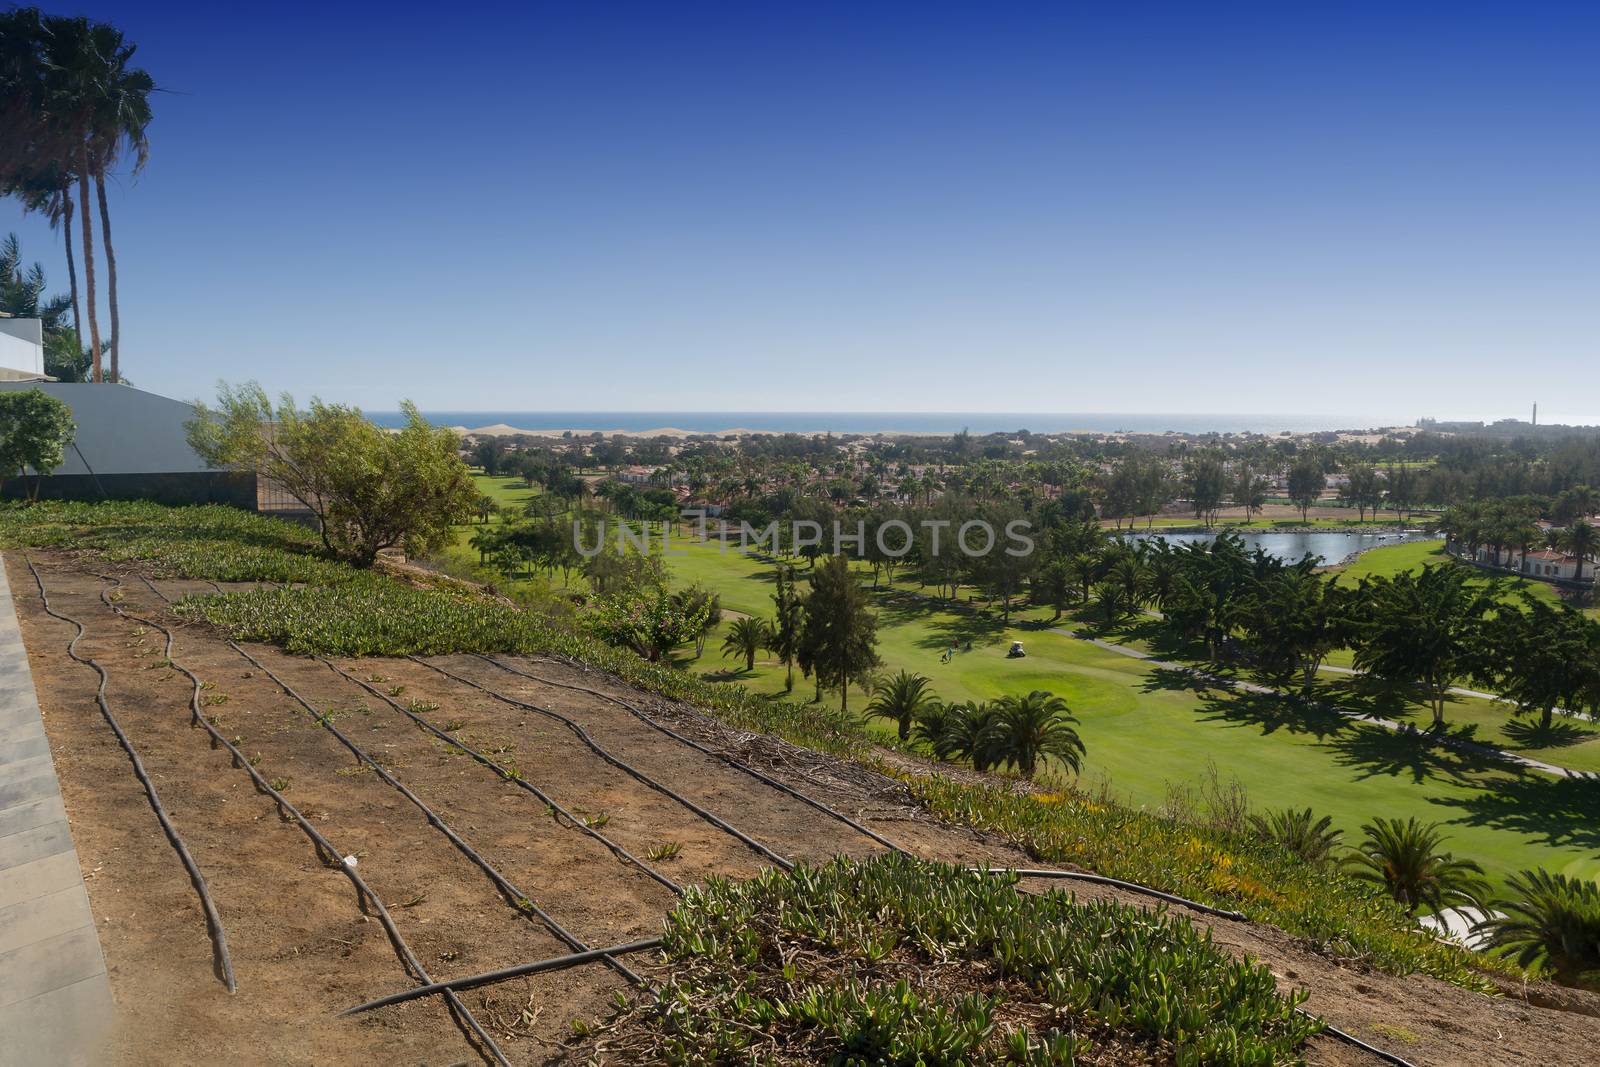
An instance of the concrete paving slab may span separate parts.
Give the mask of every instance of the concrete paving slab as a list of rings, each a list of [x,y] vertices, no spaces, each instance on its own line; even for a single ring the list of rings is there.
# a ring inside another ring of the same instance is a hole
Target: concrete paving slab
[[[0,874],[0,908],[58,891],[83,880],[75,851],[68,851],[12,868]]]
[[[92,924],[42,938],[0,954],[0,1008],[105,972],[96,928]]]
[[[55,821],[66,821],[64,804],[58,795],[6,808],[0,810],[0,838],[31,829]]]
[[[0,953],[88,926],[94,923],[86,891],[80,884],[0,909]]]
[[[51,822],[0,838],[0,874],[13,867],[75,849],[66,819]]]
[[[61,796],[4,565],[0,560],[0,1065],[94,1063],[115,1016],[102,950]]]
[[[107,1061],[101,1053],[102,1037],[114,1020],[114,1009],[103,973],[11,1005],[0,1008],[0,1033],[6,1036],[0,1044],[0,1067],[37,1067],[42,1064],[57,1067],[86,1067]]]

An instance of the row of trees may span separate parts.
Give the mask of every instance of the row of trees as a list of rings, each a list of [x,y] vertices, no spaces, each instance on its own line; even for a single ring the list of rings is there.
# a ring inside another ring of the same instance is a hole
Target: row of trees
[[[156,86],[148,72],[131,66],[136,48],[115,27],[80,17],[46,16],[36,8],[18,8],[0,15],[0,195],[19,197],[26,210],[41,212],[63,233],[73,310],[74,347],[80,344],[87,323],[92,380],[104,381],[103,354],[110,353],[110,380],[121,381],[121,336],[117,268],[105,185],[108,177],[125,158],[131,158],[135,173],[145,165],[149,151],[147,132],[152,117],[150,98]],[[103,345],[98,315],[96,244],[90,218],[91,184],[100,223],[100,245],[105,261],[110,334]],[[78,218],[84,290],[80,301],[72,224]]]
[[[1310,559],[1288,564],[1259,550],[1249,551],[1235,534],[1225,533],[1212,541],[1172,548],[1165,542],[1107,545],[1087,560],[1098,603],[1110,623],[1149,606],[1160,611],[1162,625],[1176,637],[1199,645],[1209,660],[1245,662],[1281,684],[1295,679],[1308,688],[1327,655],[1337,648],[1353,648],[1356,667],[1397,689],[1419,691],[1442,726],[1451,687],[1472,680],[1505,695],[1518,713],[1536,713],[1547,731],[1558,708],[1578,713],[1600,710],[1600,623],[1569,607],[1525,594],[1515,601],[1498,600],[1466,570],[1448,563],[1364,580],[1356,587],[1343,586],[1316,570]]]

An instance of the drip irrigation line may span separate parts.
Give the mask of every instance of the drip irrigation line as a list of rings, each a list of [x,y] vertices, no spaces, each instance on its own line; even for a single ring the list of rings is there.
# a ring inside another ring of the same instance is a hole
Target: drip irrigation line
[[[494,771],[504,780],[532,794],[575,829],[596,840],[626,864],[634,866],[677,896],[684,895],[683,887],[619,844],[586,823],[537,786],[462,741],[442,731],[386,694],[326,658],[318,657],[330,670],[359,686],[407,717],[434,736],[466,753],[477,762]]]
[[[683,887],[599,831],[589,826],[544,791],[459,739],[446,734],[386,694],[324,657],[316,657],[330,670],[367,691],[413,721],[417,725],[439,739],[464,752],[476,762],[492,770],[503,779],[532,794],[558,816],[558,825],[563,818],[569,826],[596,840],[625,863],[636,867],[674,894],[680,896],[684,893]],[[173,600],[146,578],[141,578],[151,591],[169,604]]]
[[[507,1061],[456,996],[456,991],[528,975],[562,970],[595,962],[616,963],[613,957],[660,947],[660,937],[605,948],[593,949],[444,982],[432,982],[417,961],[413,965],[425,984],[344,1010],[340,1015],[352,1015],[441,993],[449,1000],[453,1012],[462,1012],[502,1065]],[[541,713],[565,723],[601,757],[647,785],[660,790],[773,859],[788,871],[793,865],[726,824],[602,750],[585,731],[572,720],[547,709],[507,696],[411,655],[411,660],[507,703]],[[909,853],[845,816],[735,760],[702,745],[667,728],[621,699],[583,686],[551,681],[510,667],[490,657],[473,654],[495,666],[545,684],[585,692],[615,702],[660,731],[744,771],[853,826],[897,852]],[[326,666],[382,699],[443,740],[449,742],[526,789],[567,817],[573,824],[605,843],[613,852],[637,866],[681,896],[683,889],[581,822],[531,784],[510,776],[497,763],[475,752],[440,731],[387,696],[325,658],[319,657]],[[1162,899],[1197,911],[1237,921],[1250,921],[1244,914],[1207,905],[1135,883],[1096,874],[1048,869],[1021,869],[968,868],[971,873],[996,873],[1002,871],[1021,877],[1053,878],[1102,884]],[[282,811],[286,809],[325,854],[336,857],[340,854],[284,798],[258,775],[241,753],[198,714],[199,681],[194,675],[175,663],[196,685],[191,707],[195,719],[212,733],[213,739],[229,748],[237,764],[244,766],[260,788],[272,795]],[[1395,1067],[1415,1067],[1409,1061],[1368,1043],[1297,1006],[1297,1013],[1323,1023],[1325,1033]],[[357,889],[379,909],[379,916],[402,958],[410,955],[381,901],[352,870],[339,861],[338,866],[355,882]],[[51,611],[38,572],[25,556],[49,613],[78,626],[80,638],[84,631],[82,624]],[[172,601],[146,578],[141,579],[168,604]],[[79,659],[95,666],[102,676],[102,692],[105,684],[105,671],[91,661]],[[170,653],[171,633],[158,625],[167,635]],[[235,645],[239,653],[256,662]],[[260,669],[276,679],[263,665]]]
[[[1021,877],[1074,880],[1110,886],[1132,892],[1150,896],[1200,912],[1236,921],[1247,922],[1249,917],[1240,912],[1218,908],[1139,884],[1092,873],[1051,869],[995,868],[976,867],[968,869],[968,873],[1012,874]]]
[[[1354,1046],[1394,1067],[1415,1067],[1410,1062],[1397,1055],[1371,1045],[1349,1033],[1331,1025],[1324,1019],[1299,1007],[1294,1010],[1308,1018],[1321,1022],[1325,1032],[1336,1039]]]
[[[590,946],[568,930],[526,893],[511,882],[480,853],[458,835],[454,829],[408,787],[375,760],[292,687],[258,659],[230,640],[228,646],[265,674],[308,713],[316,723],[326,729],[363,764],[371,768],[376,774],[418,808],[430,824],[442,834],[493,882],[512,907],[522,914],[536,916],[554,936],[575,952],[590,952]],[[632,984],[640,985],[644,980],[626,966],[606,955],[604,960]]]
[[[634,767],[602,746],[576,721],[555,711],[506,695],[413,655],[406,658],[458,682],[479,690],[497,700],[544,715],[562,723],[600,758],[628,774],[643,784],[672,799],[714,826],[733,836],[786,871],[794,869],[794,862],[769,848],[709,811]]]
[[[459,991],[528,975],[563,970],[627,954],[645,951],[662,946],[663,938],[655,937],[604,948],[597,949],[551,958],[410,989],[393,994],[346,1009],[339,1015],[349,1016],[402,1002],[406,1002],[448,990]]]
[[[631,703],[613,695],[584,686],[548,679],[509,665],[496,658],[475,653],[477,657],[509,673],[527,678],[541,684],[586,693],[619,705],[645,724],[672,738],[749,775],[759,781],[839,821],[899,854],[910,855],[906,850],[858,821],[745,763],[669,728]]]
[[[214,748],[218,743],[228,750],[235,767],[245,770],[258,790],[274,800],[280,815],[292,820],[312,842],[323,865],[339,870],[354,886],[362,912],[371,906],[402,965],[422,983],[432,983],[432,978],[403,937],[382,900],[355,869],[343,860],[344,853],[310,823],[296,807],[264,778],[239,748],[230,741],[201,713],[199,700],[201,688],[199,677],[171,657],[173,635],[169,629],[158,624],[149,623],[165,633],[168,641],[168,661],[190,679],[192,686],[190,702],[191,724],[203,727],[211,737]],[[502,1067],[510,1067],[509,1061],[482,1025],[453,991],[445,991],[446,1004],[459,1025],[481,1044],[481,1051]],[[113,606],[113,610],[129,618],[135,617]]]
[[[236,982],[222,922],[204,877],[162,803],[155,786],[134,747],[111,708],[106,695],[109,679],[108,671],[96,660],[78,652],[76,647],[87,631],[83,623],[56,610],[51,603],[40,574],[30,557],[24,552],[24,559],[38,587],[44,611],[53,617],[74,626],[77,632],[66,647],[70,658],[95,670],[99,678],[95,700],[101,713],[129,761],[164,834],[181,861],[196,892],[205,918],[212,947],[214,973],[231,994],[236,991]]]

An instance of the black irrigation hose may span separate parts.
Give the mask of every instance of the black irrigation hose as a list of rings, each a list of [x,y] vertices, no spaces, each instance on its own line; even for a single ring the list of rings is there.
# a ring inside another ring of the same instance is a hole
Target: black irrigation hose
[[[794,868],[794,862],[772,850],[704,808],[642,772],[603,747],[576,721],[555,711],[505,695],[476,682],[412,655],[407,658],[458,682],[479,690],[497,700],[544,715],[562,723],[600,758],[628,774],[638,781],[675,801],[714,826],[733,836],[786,871]]]
[[[655,937],[604,948],[596,949],[519,965],[452,980],[413,988],[370,1001],[345,1010],[339,1014],[346,1017],[398,1003],[406,1002],[447,990],[459,991],[514,978],[568,969],[594,962],[601,962],[616,956],[650,950],[661,946],[663,938]]]
[[[279,813],[294,821],[312,842],[322,863],[343,873],[353,884],[364,913],[370,903],[401,963],[422,983],[431,983],[432,979],[401,934],[383,902],[352,866],[343,861],[344,854],[313,826],[296,807],[266,780],[243,753],[216,728],[200,711],[198,677],[169,657],[169,662],[189,677],[194,687],[190,701],[191,724],[203,727],[211,737],[214,746],[218,743],[228,750],[235,766],[245,770],[259,791],[271,797],[276,803]],[[501,1067],[510,1067],[509,1061],[477,1019],[451,990],[444,993],[450,1011],[459,1024],[480,1042],[483,1048]],[[170,650],[171,630],[153,623],[167,635]]]
[[[661,939],[649,939],[604,949],[597,949],[496,971],[443,983],[432,983],[348,1009],[342,1015],[355,1014],[391,1004],[416,999],[439,991],[452,999],[456,988],[467,988],[528,974],[564,969],[602,960],[627,952],[642,951],[658,946]],[[1073,872],[1048,869],[1006,869],[1020,877],[1032,877],[1077,880],[1120,888],[1128,891],[1151,896],[1198,911],[1237,921],[1250,921],[1241,913],[1217,908],[1135,883],[1085,872]],[[633,713],[643,721],[672,736],[765,780],[765,775],[680,735],[661,725],[626,702],[614,697],[586,687],[551,681],[535,676],[530,673],[513,669],[491,658],[482,655],[478,657],[513,674],[520,674],[542,683],[589,693],[617,703]],[[1305,1016],[1322,1022],[1326,1034],[1359,1049],[1395,1067],[1415,1067],[1409,1061],[1363,1041],[1351,1034],[1330,1024],[1313,1013],[1297,1007],[1296,1011]],[[391,699],[324,658],[323,662],[332,669],[358,683],[406,714],[440,737],[470,752],[456,740],[442,733]],[[502,695],[412,656],[410,658],[454,679],[479,689],[492,696],[517,706],[521,706],[562,719],[572,725],[565,717],[538,707]],[[804,801],[839,818],[880,841],[895,851],[904,852],[902,849],[849,819],[802,795],[781,783],[769,782]],[[681,895],[682,890],[641,862],[633,861]],[[504,774],[497,764],[475,753],[471,753],[476,758]],[[142,580],[164,600],[171,601],[147,579]],[[575,825],[587,830],[589,828],[559,808]],[[580,734],[592,748],[597,748],[579,726]],[[982,868],[970,868],[973,873],[985,873],[996,869]],[[536,794],[554,807],[558,807],[535,788]],[[302,827],[315,836],[315,831],[302,821]],[[529,785],[518,780],[518,784],[533,789]],[[618,853],[632,860],[624,850]],[[279,795],[280,808],[286,803]],[[638,773],[630,769],[629,773],[639,778]],[[620,846],[612,846],[614,851],[619,851]],[[34,571],[36,582],[39,575]],[[83,629],[79,624],[80,637]],[[235,757],[240,755],[234,748]],[[743,839],[743,835],[733,832]],[[787,864],[786,870],[793,865]],[[44,587],[40,584],[42,594]],[[387,912],[382,915],[387,918]]]
[[[674,739],[739,770],[837,820],[897,853],[910,855],[905,849],[854,819],[747,764],[671,729],[626,700],[592,688],[545,678],[507,664],[495,658],[474,653],[479,658],[501,669],[545,685],[586,693],[619,705],[647,725]]]
[[[1051,869],[995,868],[976,867],[967,869],[969,873],[984,873],[1011,874],[1021,877],[1074,880],[1110,886],[1136,893],[1150,896],[1200,912],[1236,921],[1247,922],[1249,917],[1239,912],[1217,908],[1143,885],[1092,873]]]
[[[684,891],[682,887],[616,842],[588,825],[549,795],[459,739],[450,736],[376,688],[323,657],[316,657],[330,670],[367,691],[413,721],[417,725],[441,740],[459,749],[480,764],[492,770],[503,779],[531,793],[574,828],[596,840],[624,862],[635,866],[674,894],[681,896]],[[141,578],[151,591],[167,603],[173,603],[170,598],[146,578]]]
[[[368,767],[421,811],[431,825],[441,833],[465,856],[486,875],[519,913],[534,915],[563,943],[575,952],[588,952],[591,947],[563,926],[526,893],[512,883],[480,853],[465,841],[425,802],[356,744],[326,716],[322,714],[283,679],[232,640],[227,643],[245,659],[264,673],[307,712],[316,723],[327,730],[362,763]],[[603,957],[619,974],[635,985],[643,984],[643,979],[618,961]]]
[[[496,772],[504,780],[532,794],[576,829],[599,842],[625,863],[634,866],[676,895],[683,896],[684,888],[619,844],[580,819],[544,791],[458,739],[442,731],[386,694],[326,658],[318,657],[330,670],[356,684],[409,718],[436,737],[466,753],[478,763]]]
[[[1326,1033],[1338,1040],[1345,1042],[1395,1067],[1415,1067],[1410,1062],[1397,1055],[1371,1045],[1349,1033],[1333,1026],[1314,1014],[1301,1008],[1296,1008],[1297,1012],[1309,1018],[1322,1022]]]
[[[75,626],[76,633],[67,646],[67,654],[75,661],[92,667],[99,676],[96,698],[98,707],[125,754],[167,839],[179,857],[198,896],[205,918],[213,950],[214,972],[231,994],[236,991],[236,983],[222,922],[205,880],[182,838],[173,824],[143,763],[110,707],[106,695],[109,677],[105,668],[93,658],[80,654],[75,647],[87,631],[83,623],[58,611],[52,606],[40,574],[30,558],[24,553],[24,560],[36,582],[45,612],[55,618]]]

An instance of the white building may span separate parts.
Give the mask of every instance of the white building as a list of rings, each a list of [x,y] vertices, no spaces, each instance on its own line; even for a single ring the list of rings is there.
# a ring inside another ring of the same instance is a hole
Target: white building
[[[36,318],[14,318],[0,312],[0,380],[40,379],[44,374],[43,341],[42,321]]]
[[[0,318],[0,390],[15,391],[38,389],[67,403],[76,424],[76,435],[60,468],[40,480],[31,470],[0,485],[0,496],[18,499],[36,490],[41,498],[86,500],[147,499],[169,504],[224,503],[253,510],[259,508],[256,475],[209,468],[187,444],[185,424],[195,416],[192,405],[122,385],[56,382],[44,376],[42,324],[36,319]]]
[[[1497,562],[1493,547],[1481,546],[1477,551],[1475,558],[1476,562],[1547,580],[1572,582],[1576,580],[1580,561],[1575,555],[1548,549],[1528,551],[1525,556],[1518,549],[1512,548],[1502,552]],[[1584,560],[1583,571],[1585,583],[1595,578],[1595,564]]]

